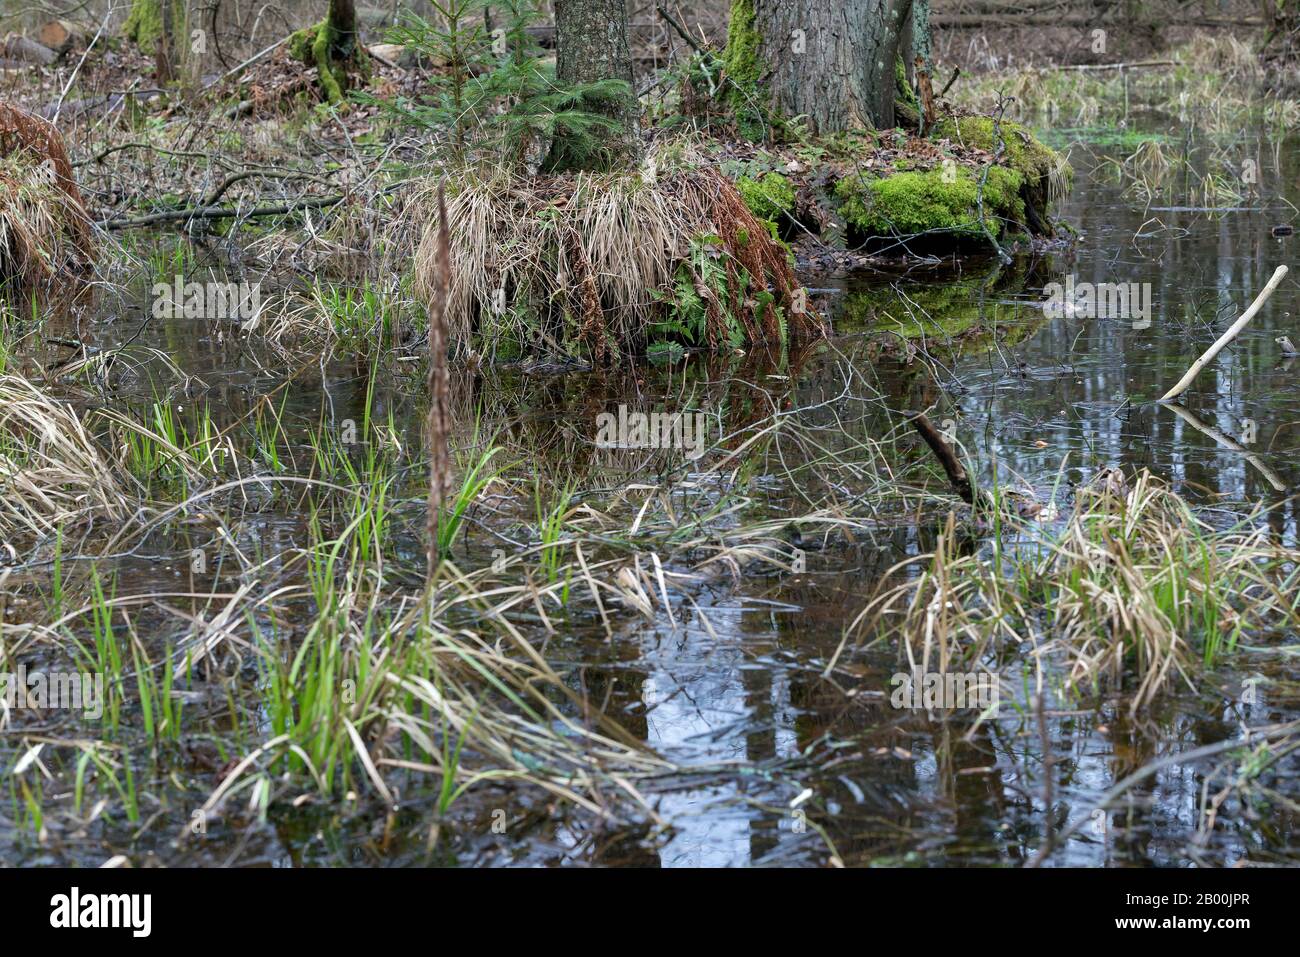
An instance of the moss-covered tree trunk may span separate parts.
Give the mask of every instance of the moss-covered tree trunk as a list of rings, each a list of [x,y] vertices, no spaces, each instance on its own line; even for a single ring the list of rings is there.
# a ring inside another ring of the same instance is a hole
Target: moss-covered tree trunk
[[[365,53],[358,36],[355,0],[330,0],[325,20],[313,26],[297,32],[290,40],[290,54],[305,63],[316,67],[322,91],[329,102],[340,103],[350,84],[350,74],[366,74],[368,66]]]
[[[182,0],[133,0],[122,33],[126,39],[135,43],[143,52],[152,53],[155,59],[155,77],[161,84],[174,80],[180,59],[180,48],[175,39],[185,31],[186,11]]]
[[[153,52],[157,40],[162,36],[162,0],[132,0],[128,16],[123,28],[123,34],[126,39],[135,43],[143,50]]]
[[[633,73],[628,41],[628,17],[626,0],[555,0],[557,43],[556,71],[559,84],[572,86],[616,79],[626,84],[626,93],[617,96],[585,97],[580,105],[583,110],[608,116],[620,123],[621,133],[607,140],[604,148],[594,153],[576,150],[574,141],[560,134],[553,141],[545,166],[550,170],[601,169],[640,158],[638,103],[633,92]]]
[[[155,44],[155,78],[161,84],[166,84],[175,79],[176,31],[174,4],[169,0],[163,0],[160,5],[160,34]]]
[[[726,57],[728,75],[739,88],[782,117],[804,116],[816,134],[866,128],[894,127],[899,65],[912,54],[900,42],[912,14],[912,0],[733,0]]]

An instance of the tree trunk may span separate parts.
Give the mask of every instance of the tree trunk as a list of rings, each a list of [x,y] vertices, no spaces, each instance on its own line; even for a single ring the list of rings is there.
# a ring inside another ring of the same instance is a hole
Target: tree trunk
[[[176,49],[175,40],[174,7],[171,0],[163,0],[160,4],[160,33],[155,46],[155,78],[160,85],[165,85],[175,79],[174,49]]]
[[[816,135],[866,128],[889,128],[895,125],[894,107],[899,65],[912,51],[900,49],[900,40],[912,14],[911,0],[734,0],[728,39],[728,68],[734,81],[758,83],[758,96],[781,116],[804,116]]]
[[[315,66],[322,91],[330,103],[342,103],[350,82],[350,72],[367,75],[368,67],[365,51],[358,39],[355,0],[329,0],[326,18],[316,25],[298,31],[289,38],[290,55],[306,64]]]
[[[917,58],[921,59],[924,71],[932,75],[933,71],[932,38],[931,18],[930,14],[931,6],[930,0],[913,0],[912,5],[911,30],[911,55],[903,57],[911,64]]]
[[[622,124],[622,134],[608,139],[604,148],[593,154],[585,155],[574,149],[573,141],[561,134],[555,137],[545,164],[548,170],[603,169],[621,162],[636,161],[640,156],[639,107],[633,91],[633,71],[628,42],[628,14],[625,0],[555,0],[557,80],[562,87],[611,80],[623,81],[627,86],[625,94],[609,97],[584,97],[580,105],[583,110],[608,116]]]
[[[327,22],[333,27],[333,33],[331,39],[331,58],[337,60],[350,60],[356,50],[357,38],[357,20],[354,0],[330,0]]]

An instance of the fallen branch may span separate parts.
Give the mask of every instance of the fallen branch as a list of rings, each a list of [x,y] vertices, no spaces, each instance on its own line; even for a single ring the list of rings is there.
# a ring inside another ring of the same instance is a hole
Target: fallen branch
[[[959,77],[961,73],[960,67],[956,67],[948,80],[938,95],[937,99],[942,99],[947,93],[954,83]]]
[[[1087,72],[1116,70],[1125,71],[1174,67],[1180,64],[1176,60],[1150,60],[1149,61],[1091,64],[1056,65],[1046,69],[1061,72]]]
[[[258,61],[267,54],[278,48],[290,39],[290,35],[286,35],[275,42],[224,73],[204,84],[203,89],[207,90],[230,77],[241,72]]]
[[[1160,398],[1159,402],[1166,402],[1180,395],[1186,390],[1203,367],[1217,356],[1219,352],[1236,338],[1276,289],[1288,271],[1288,266],[1282,265],[1277,267],[1272,277],[1247,310],[1229,328],[1224,334],[1197,359],[1177,384]]]
[[[919,413],[911,417],[910,422],[914,429],[920,434],[942,465],[950,483],[961,499],[968,504],[973,504],[975,498],[973,485],[961,462],[939,432],[924,413]]]
[[[236,207],[197,207],[175,210],[169,210],[137,217],[122,218],[97,222],[96,226],[105,230],[114,230],[154,225],[165,222],[233,218],[255,218],[269,216],[284,215],[300,210],[326,208],[343,201],[346,196],[338,196],[304,199],[278,205],[257,207],[249,210],[242,210]]]

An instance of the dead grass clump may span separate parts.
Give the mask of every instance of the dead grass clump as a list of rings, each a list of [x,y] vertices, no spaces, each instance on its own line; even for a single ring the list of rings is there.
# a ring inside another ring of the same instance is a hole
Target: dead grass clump
[[[1233,651],[1244,634],[1254,640],[1300,626],[1300,604],[1293,595],[1300,572],[1300,552],[1270,540],[1267,528],[1256,528],[1250,515],[1228,530],[1211,526],[1172,490],[1144,470],[1130,486],[1111,471],[1099,483],[1080,492],[1062,529],[1055,533],[1035,526],[1018,529],[1020,541],[1012,552],[1001,543],[1014,537],[1005,530],[991,551],[957,556],[948,534],[934,554],[923,556],[918,577],[885,589],[855,620],[849,631],[863,630],[877,638],[898,637],[912,647],[936,648],[941,659],[971,660],[996,651],[1001,643],[1033,640],[1044,660],[1059,656],[1065,660],[1067,687],[1116,690],[1130,694],[1133,709],[1141,708],[1179,674],[1189,683],[1198,661],[1208,664]]]
[[[1263,65],[1258,52],[1249,44],[1229,34],[1210,34],[1198,32],[1180,51],[1180,60],[1192,67],[1199,73],[1212,73],[1230,80],[1257,79],[1263,74]]]
[[[113,469],[89,435],[77,414],[67,405],[50,397],[34,384],[18,375],[0,375],[0,535],[5,537],[46,536],[101,518],[120,521],[128,512],[128,503]]]
[[[60,269],[84,264],[91,255],[93,244],[89,219],[60,135],[47,121],[0,102],[0,279],[18,279],[28,284],[47,278]]]
[[[730,342],[771,343],[818,334],[821,320],[805,306],[784,249],[747,207],[733,185],[713,169],[663,163],[653,156],[640,171],[522,179],[468,172],[453,178],[448,203],[451,232],[452,279],[447,309],[449,345],[464,350],[479,342],[492,353],[501,341],[570,340],[580,342],[598,360],[615,351],[642,351],[655,325],[671,317],[681,289],[693,290],[703,304],[703,319],[689,333],[697,344],[718,348]],[[427,305],[436,299],[437,219],[429,214],[416,255],[416,292]],[[698,242],[710,237],[708,263],[701,263]]]

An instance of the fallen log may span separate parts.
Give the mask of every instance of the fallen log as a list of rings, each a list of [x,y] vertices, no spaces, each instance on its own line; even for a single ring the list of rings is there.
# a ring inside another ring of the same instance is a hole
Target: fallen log
[[[236,207],[194,207],[164,211],[138,216],[99,221],[95,225],[105,230],[116,230],[154,225],[169,222],[234,218],[256,218],[268,216],[285,215],[302,210],[328,208],[346,199],[342,194],[330,197],[308,198],[281,204],[243,209]]]
[[[55,51],[22,35],[9,33],[0,44],[0,56],[19,61],[41,65],[48,65],[56,61],[60,57]]]
[[[38,34],[38,38],[41,44],[54,51],[57,55],[62,56],[84,39],[87,31],[83,28],[67,20],[55,19],[47,22],[42,26]]]

